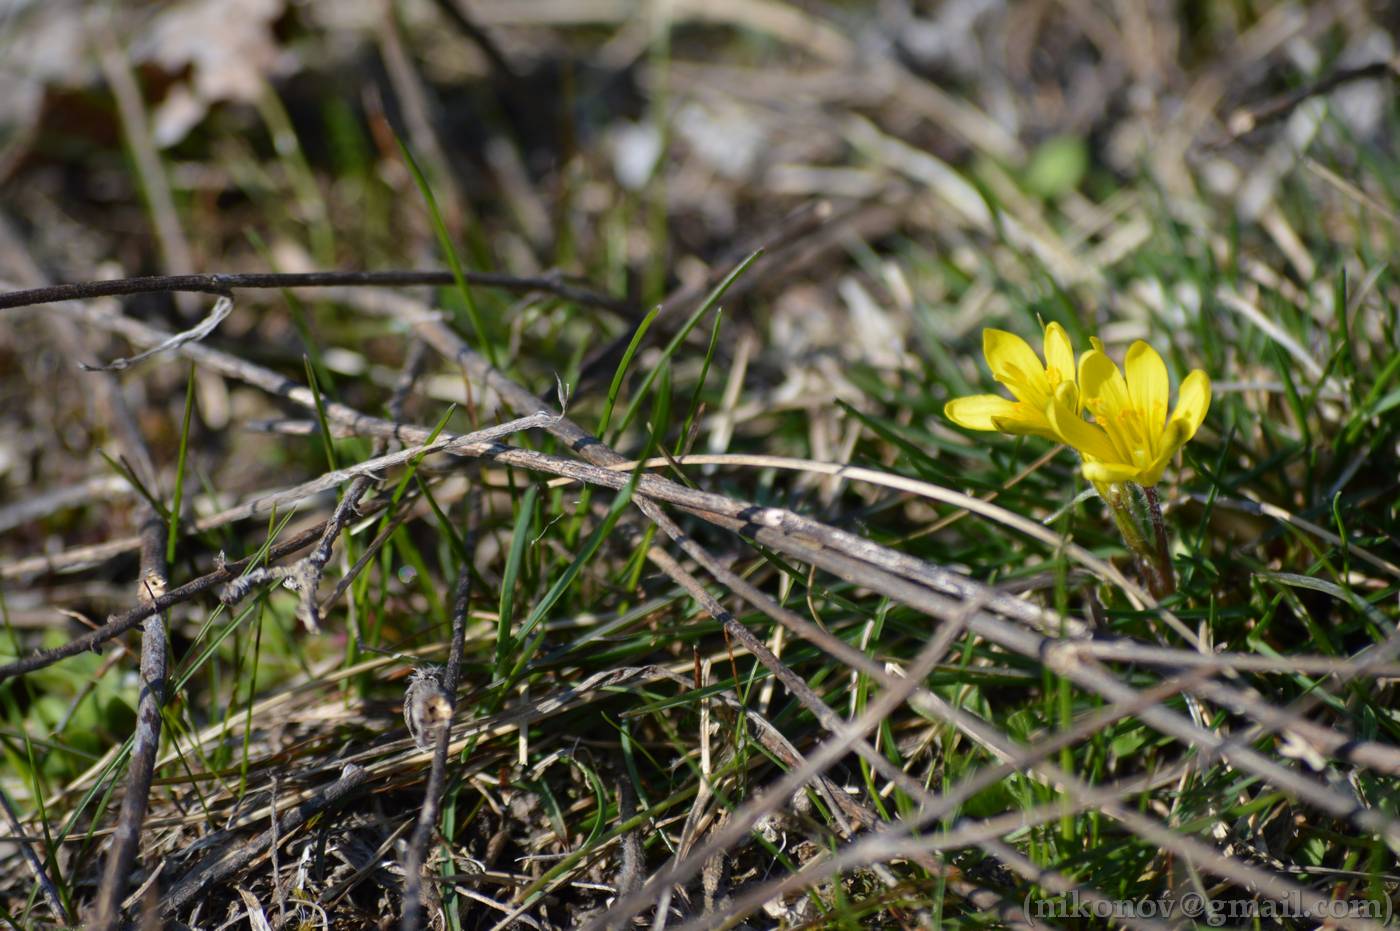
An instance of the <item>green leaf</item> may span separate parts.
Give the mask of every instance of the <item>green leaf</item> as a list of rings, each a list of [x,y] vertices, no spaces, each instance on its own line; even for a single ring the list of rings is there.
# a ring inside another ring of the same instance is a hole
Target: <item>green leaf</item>
[[[1088,167],[1088,151],[1084,141],[1077,136],[1057,136],[1041,144],[1034,153],[1025,171],[1023,184],[1029,192],[1048,199],[1054,199],[1077,188],[1083,179]]]

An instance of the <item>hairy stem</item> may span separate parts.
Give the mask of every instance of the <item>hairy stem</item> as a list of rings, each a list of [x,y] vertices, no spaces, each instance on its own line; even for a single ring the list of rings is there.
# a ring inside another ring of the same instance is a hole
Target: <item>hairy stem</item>
[[[1099,487],[1099,491],[1110,511],[1124,541],[1132,553],[1149,592],[1159,600],[1175,593],[1176,587],[1159,500],[1154,488],[1142,488],[1136,485],[1116,483]],[[1150,540],[1133,506],[1134,500],[1140,496],[1145,500],[1147,521],[1152,531]]]

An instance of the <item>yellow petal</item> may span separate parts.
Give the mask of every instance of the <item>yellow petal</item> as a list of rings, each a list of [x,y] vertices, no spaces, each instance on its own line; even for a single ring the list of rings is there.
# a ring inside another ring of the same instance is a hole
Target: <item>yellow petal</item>
[[[1007,434],[1040,436],[1055,442],[1061,442],[1043,414],[1026,404],[1018,401],[1015,412],[1008,416],[999,416],[994,419],[996,429]]]
[[[1145,486],[1156,483],[1150,483],[1143,481],[1139,472],[1134,466],[1121,463],[1109,463],[1086,459],[1081,466],[1081,470],[1086,479],[1096,484],[1111,484],[1130,481],[1134,481]]]
[[[1052,388],[1052,397],[1062,394],[1062,400],[1066,407],[1077,414],[1082,413],[1083,407],[1082,396],[1075,381],[1064,381]],[[1060,390],[1063,385],[1063,392]]]
[[[1061,383],[1047,409],[1046,415],[1059,441],[1073,447],[1086,457],[1102,461],[1111,461],[1117,458],[1113,446],[1102,428],[1087,422],[1077,413],[1072,405],[1074,397],[1074,387],[1067,383]]]
[[[1161,430],[1166,422],[1170,389],[1167,369],[1160,355],[1147,343],[1139,340],[1133,343],[1126,354],[1124,368],[1128,390],[1133,406],[1144,414],[1148,430],[1152,433]]]
[[[1210,380],[1203,371],[1194,370],[1183,382],[1178,391],[1178,403],[1159,441],[1157,456],[1144,470],[1139,482],[1146,487],[1154,485],[1159,481],[1167,465],[1181,447],[1185,445],[1195,434],[1208,410],[1210,398]]]
[[[1060,324],[1053,322],[1046,327],[1044,339],[1044,351],[1048,380],[1052,389],[1061,381],[1074,380],[1076,368],[1072,344],[1066,331]]]
[[[951,399],[945,406],[944,411],[946,417],[954,423],[966,429],[988,431],[1001,429],[995,424],[995,418],[1010,418],[1015,416],[1017,404],[1010,400],[996,395],[984,394]]]
[[[1178,451],[1190,438],[1186,431],[1186,426],[1182,421],[1172,420],[1165,429],[1160,440],[1160,448],[1157,457],[1145,466],[1137,482],[1145,487],[1155,486],[1159,481],[1166,467]]]
[[[1102,350],[1096,349],[1085,353],[1081,359],[1079,369],[1079,386],[1086,403],[1093,409],[1097,404],[1110,416],[1129,410],[1131,403],[1126,381],[1115,363]]]
[[[1050,389],[1043,365],[1027,342],[1018,335],[1000,330],[988,328],[983,331],[984,355],[995,379],[1009,389],[1018,399],[1030,403],[1039,409],[1047,402]]]
[[[1208,411],[1211,398],[1211,382],[1203,370],[1193,370],[1179,386],[1177,405],[1171,416],[1171,424],[1180,423],[1184,428],[1183,443],[1192,438],[1203,421]]]

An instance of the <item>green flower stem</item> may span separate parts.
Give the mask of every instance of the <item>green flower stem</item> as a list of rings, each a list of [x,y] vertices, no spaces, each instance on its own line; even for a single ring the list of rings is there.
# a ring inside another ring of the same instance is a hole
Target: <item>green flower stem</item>
[[[1115,483],[1098,487],[1101,495],[1107,504],[1125,542],[1134,555],[1135,561],[1150,593],[1159,600],[1173,594],[1176,589],[1175,578],[1168,548],[1165,526],[1161,515],[1160,502],[1154,488],[1142,488],[1130,483]],[[1150,541],[1133,507],[1134,500],[1140,497],[1145,500],[1147,520],[1152,532]]]
[[[1148,506],[1148,512],[1154,536],[1156,563],[1165,581],[1165,592],[1160,597],[1174,593],[1176,589],[1176,583],[1162,511],[1155,486],[1151,486],[1143,489]]]

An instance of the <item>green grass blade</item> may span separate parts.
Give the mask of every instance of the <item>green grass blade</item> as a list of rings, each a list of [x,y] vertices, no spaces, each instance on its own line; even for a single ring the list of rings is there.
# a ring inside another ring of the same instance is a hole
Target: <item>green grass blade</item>
[[[532,484],[527,488],[518,508],[512,534],[511,544],[503,570],[499,606],[499,616],[493,666],[495,679],[500,677],[512,643],[511,624],[514,608],[515,590],[520,577],[530,526],[533,521],[540,494],[538,485]]]
[[[133,471],[125,461],[114,458],[103,449],[98,448],[97,452],[108,464],[115,471],[152,507],[161,520],[168,522],[170,518],[169,512],[153,490],[147,488],[138,478]]]
[[[626,372],[645,335],[661,310],[659,305],[649,311],[638,326],[621,359],[612,379],[602,415],[595,433],[601,437],[609,426],[616,401]]]
[[[428,207],[432,224],[440,246],[449,265],[483,355],[493,367],[500,368],[498,357],[485,329],[480,312],[468,283],[459,257],[447,229],[436,199],[426,178],[408,146],[396,136],[396,141],[416,184]]]
[[[681,447],[687,443],[701,404],[701,397],[717,348],[723,317],[722,307],[715,315],[710,340],[695,387],[688,405],[684,422],[680,430],[676,455],[681,455],[686,451]]]
[[[335,471],[339,466],[329,422],[325,412],[322,396],[315,369],[308,356],[302,356],[309,386],[313,396],[316,415],[320,430],[320,435],[330,470]]]
[[[656,365],[648,373],[639,387],[616,430],[617,435],[623,433],[636,415],[643,400],[662,366],[668,362],[691,331],[718,302],[729,288],[762,254],[762,250],[757,250],[747,257],[727,275],[685,322],[666,347]]]
[[[187,458],[190,424],[195,401],[194,391],[196,371],[193,361],[189,368],[185,403],[177,459],[176,471],[168,527],[166,558],[167,565],[173,564],[179,535],[179,524],[182,505],[183,488]]]

